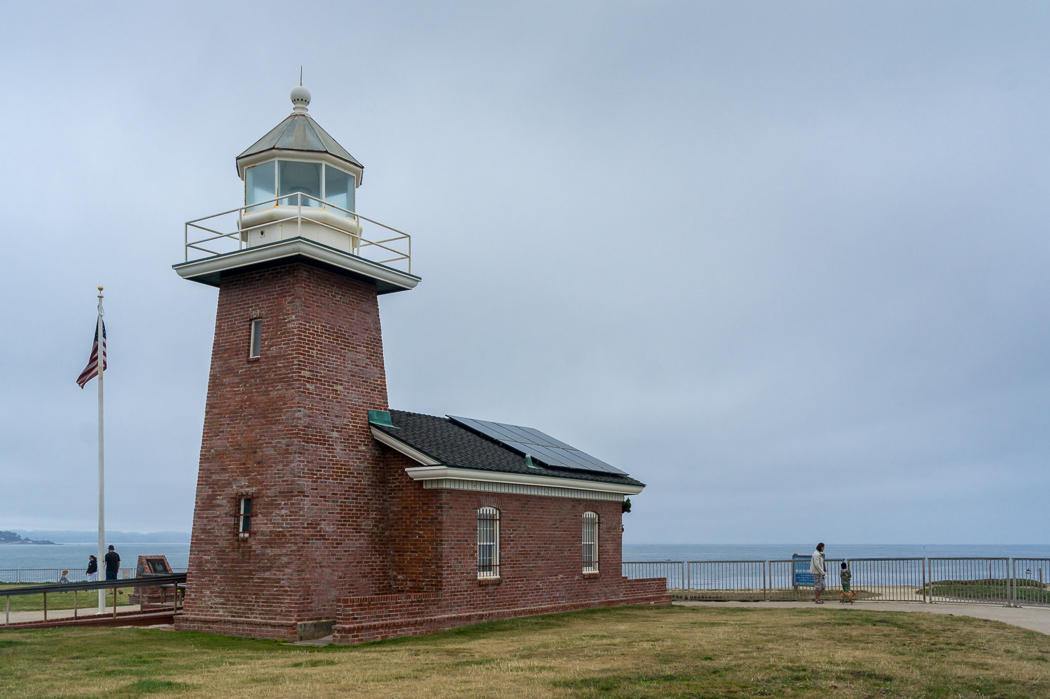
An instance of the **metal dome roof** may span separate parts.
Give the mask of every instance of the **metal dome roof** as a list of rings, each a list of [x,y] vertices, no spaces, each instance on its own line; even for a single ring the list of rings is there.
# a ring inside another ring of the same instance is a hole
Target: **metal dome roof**
[[[272,150],[295,151],[307,153],[326,153],[334,157],[363,170],[363,165],[359,162],[306,113],[293,113],[236,158],[238,163],[243,159]]]

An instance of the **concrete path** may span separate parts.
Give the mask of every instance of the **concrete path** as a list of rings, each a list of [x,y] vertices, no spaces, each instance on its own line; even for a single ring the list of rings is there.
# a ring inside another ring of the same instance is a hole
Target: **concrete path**
[[[1050,635],[1050,607],[1008,607],[989,604],[968,604],[946,603],[927,604],[902,602],[857,602],[853,605],[844,605],[835,600],[829,601],[822,605],[817,605],[813,602],[728,602],[676,601],[672,603],[677,606],[733,608],[752,607],[770,609],[792,608],[871,611],[927,613],[970,617],[997,621]]]

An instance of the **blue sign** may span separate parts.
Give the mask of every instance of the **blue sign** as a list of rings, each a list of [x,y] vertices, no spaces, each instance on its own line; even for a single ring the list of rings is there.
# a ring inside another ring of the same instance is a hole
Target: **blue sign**
[[[797,587],[801,586],[810,587],[814,587],[814,575],[810,571],[811,557],[794,554],[792,558],[793,566],[793,586]]]

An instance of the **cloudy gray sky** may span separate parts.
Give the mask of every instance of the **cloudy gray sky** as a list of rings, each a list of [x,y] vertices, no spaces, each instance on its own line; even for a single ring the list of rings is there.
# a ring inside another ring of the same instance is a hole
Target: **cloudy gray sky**
[[[95,519],[95,390],[74,385],[90,347],[97,284],[106,285],[111,371],[107,376],[108,524],[121,530],[189,530],[217,291],[178,279],[184,221],[238,206],[242,196],[233,158],[291,111],[287,96],[303,64],[313,116],[367,167],[357,210],[412,233],[418,289],[381,300],[391,406],[420,412],[472,416],[535,426],[620,467],[649,484],[625,522],[627,543],[765,543],[822,539],[860,543],[1049,543],[1050,428],[1048,184],[1050,180],[1050,9],[1039,3],[290,3],[6,4],[0,31],[1,328],[0,355],[0,528],[92,529]]]

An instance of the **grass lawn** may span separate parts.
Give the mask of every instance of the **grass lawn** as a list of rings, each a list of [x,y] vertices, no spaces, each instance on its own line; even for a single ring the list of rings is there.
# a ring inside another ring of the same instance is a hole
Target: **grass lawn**
[[[985,579],[960,581],[953,580],[935,581],[929,584],[931,594],[940,597],[947,597],[963,599],[1008,599],[1010,595],[1009,581],[1004,579]],[[1021,579],[1017,579],[1015,593],[1018,601],[1032,601],[1044,603],[1050,601],[1050,593],[1044,585],[1036,581]]]
[[[39,595],[22,595],[10,597],[10,611],[38,611],[43,609],[43,594]],[[64,592],[62,593],[48,593],[47,602],[49,610],[74,609],[74,592]],[[79,591],[76,596],[77,609],[97,609],[98,603],[98,592]],[[127,600],[134,588],[118,588],[118,607],[132,604]],[[16,584],[0,583],[0,589],[11,588],[31,587],[32,584]],[[106,603],[112,611],[113,590],[106,590]],[[5,611],[7,598],[0,596],[0,616]]]
[[[0,697],[129,696],[164,694],[181,697],[247,697],[359,696],[364,697],[440,696],[541,698],[546,697],[1050,697],[1050,636],[983,620],[918,613],[896,613],[850,609],[735,609],[671,607],[595,610],[485,624],[427,636],[352,647],[313,648],[192,633],[139,629],[65,629],[0,632]]]

